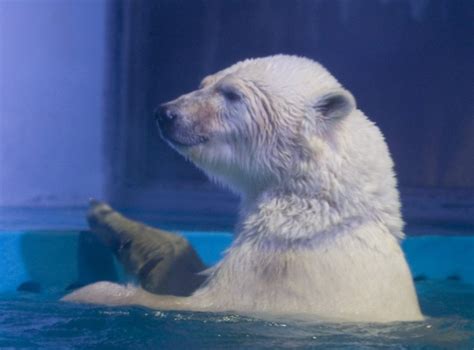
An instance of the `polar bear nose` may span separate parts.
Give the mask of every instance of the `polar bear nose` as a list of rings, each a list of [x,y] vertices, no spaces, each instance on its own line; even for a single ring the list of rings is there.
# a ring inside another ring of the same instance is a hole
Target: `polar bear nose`
[[[156,120],[159,124],[161,126],[163,126],[171,124],[178,116],[179,115],[168,106],[164,105],[160,105],[154,112],[154,116]]]

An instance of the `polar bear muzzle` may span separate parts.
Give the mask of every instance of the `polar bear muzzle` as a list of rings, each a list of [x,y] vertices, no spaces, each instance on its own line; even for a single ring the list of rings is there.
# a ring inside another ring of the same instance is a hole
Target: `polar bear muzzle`
[[[194,119],[182,104],[177,101],[162,104],[155,110],[154,115],[162,138],[173,146],[184,147],[189,147],[204,143],[209,139],[202,128],[198,128]]]

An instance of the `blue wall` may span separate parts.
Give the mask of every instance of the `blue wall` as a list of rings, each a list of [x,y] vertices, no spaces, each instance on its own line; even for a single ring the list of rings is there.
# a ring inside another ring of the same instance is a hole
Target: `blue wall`
[[[126,279],[122,270],[114,260],[109,250],[90,232],[64,231],[57,231],[54,235],[50,232],[32,231],[7,231],[0,234],[0,246],[4,247],[0,252],[0,276],[0,293],[12,292],[22,285],[34,285],[46,292],[64,292],[68,287],[82,285],[101,280],[117,281]],[[453,280],[474,285],[474,268],[470,260],[474,252],[474,237],[452,237],[426,236],[410,238],[404,241],[402,246],[415,279],[420,280]],[[180,232],[191,242],[207,266],[213,265],[221,259],[222,253],[230,244],[233,236],[224,232]]]
[[[0,205],[83,204],[88,196],[99,196],[102,192],[102,131],[104,96],[105,32],[105,2],[98,0],[63,1],[59,0],[35,0],[7,1],[0,2]]]

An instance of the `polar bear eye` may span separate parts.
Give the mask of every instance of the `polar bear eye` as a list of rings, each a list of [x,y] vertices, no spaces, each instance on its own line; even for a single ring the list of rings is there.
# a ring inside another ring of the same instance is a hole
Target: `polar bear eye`
[[[228,88],[222,88],[221,90],[221,94],[223,95],[225,99],[231,102],[235,102],[240,100],[241,98],[240,94],[236,91],[232,89]]]

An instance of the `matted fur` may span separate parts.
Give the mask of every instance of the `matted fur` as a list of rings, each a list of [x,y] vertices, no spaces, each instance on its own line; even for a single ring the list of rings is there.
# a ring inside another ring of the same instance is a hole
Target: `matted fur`
[[[206,283],[191,296],[184,298],[153,295],[138,289],[100,283],[75,292],[66,299],[71,300],[117,304],[138,304],[158,308],[291,314],[310,314],[321,319],[380,322],[422,319],[410,272],[398,242],[403,238],[399,196],[391,157],[381,132],[356,106],[354,99],[326,69],[314,61],[300,57],[279,55],[269,57],[245,60],[204,79],[199,90],[183,96],[170,103],[180,114],[180,127],[168,140],[171,146],[192,161],[214,180],[230,188],[242,197],[240,216],[233,242],[221,262],[211,269]],[[192,146],[182,146],[188,139],[193,141]],[[104,293],[117,297],[103,298]]]

